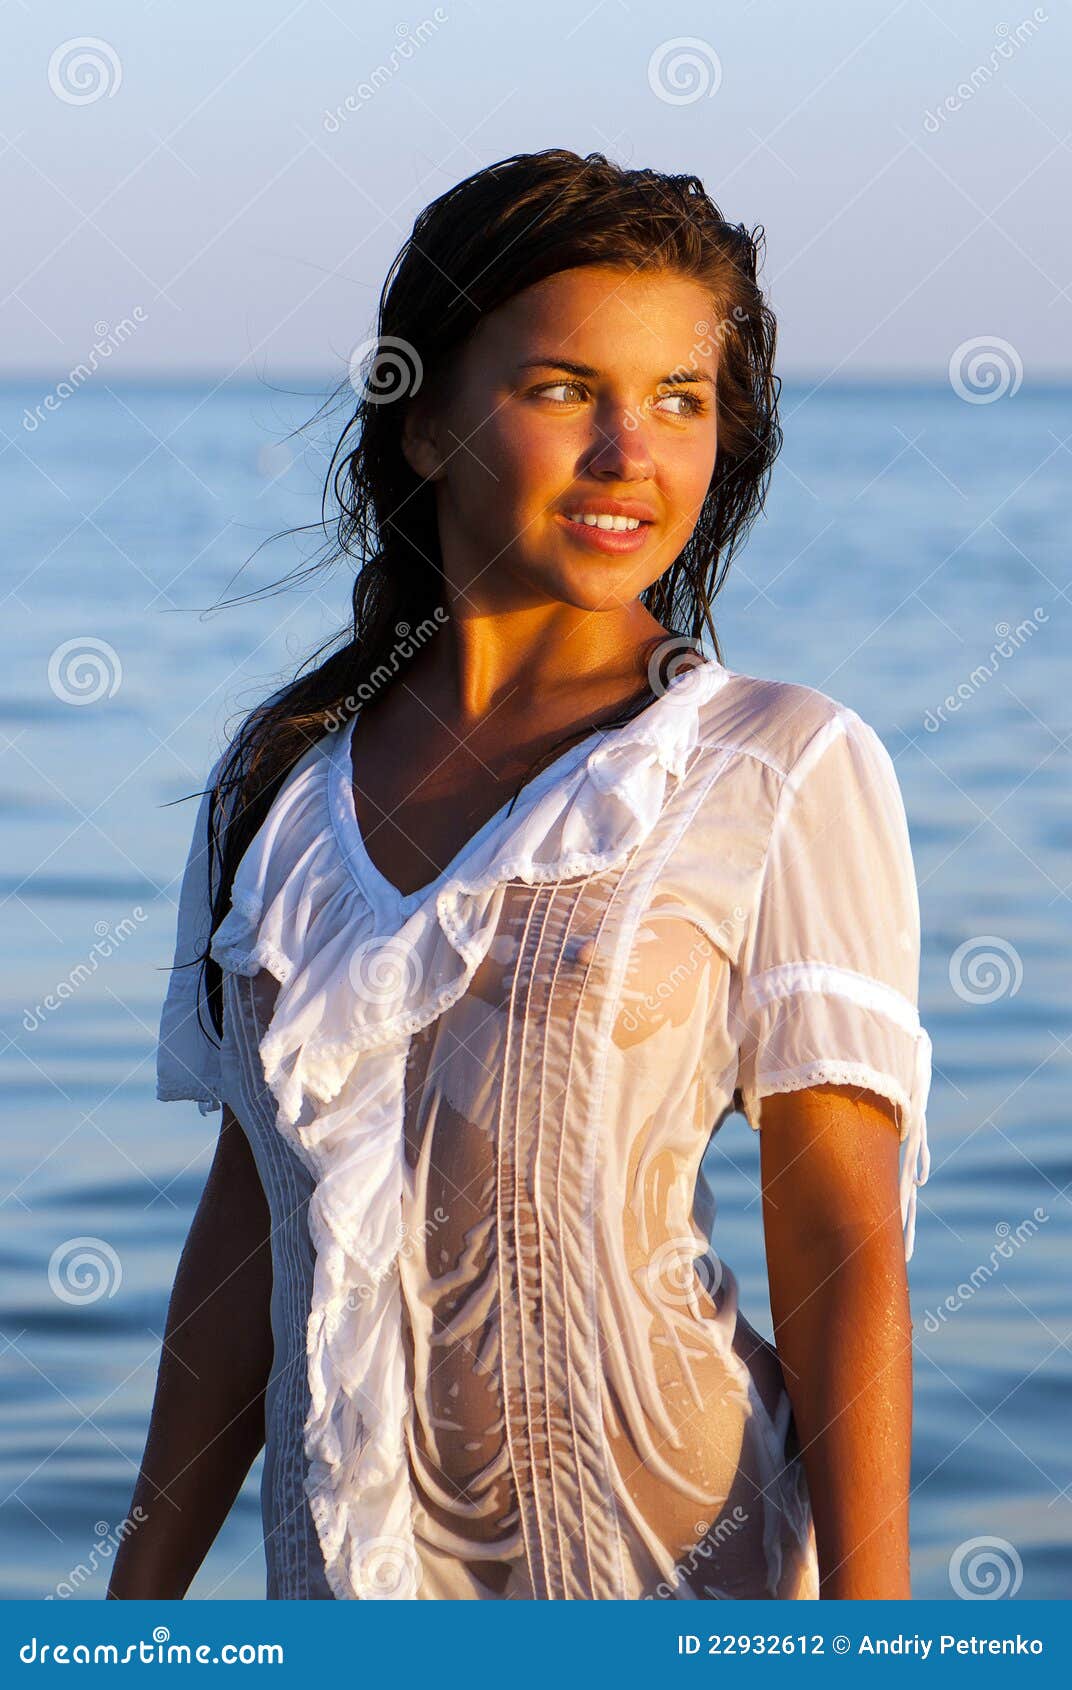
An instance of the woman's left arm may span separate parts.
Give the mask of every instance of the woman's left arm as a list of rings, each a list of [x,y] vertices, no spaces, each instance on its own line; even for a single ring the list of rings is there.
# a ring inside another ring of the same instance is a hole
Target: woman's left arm
[[[897,1599],[911,1596],[908,1533],[912,1411],[912,1337],[898,1183],[899,1145],[894,1109],[884,1098],[855,1086],[827,1084],[763,1097],[760,1139],[765,1240],[775,1337],[802,1449],[816,1533],[822,1599]]]

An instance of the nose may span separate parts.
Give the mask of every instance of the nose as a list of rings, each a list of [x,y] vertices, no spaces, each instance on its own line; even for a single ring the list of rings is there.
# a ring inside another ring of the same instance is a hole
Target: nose
[[[635,413],[624,407],[619,407],[612,416],[595,417],[593,426],[595,437],[585,466],[591,474],[613,480],[628,481],[641,481],[653,478],[655,468],[653,456],[647,444],[645,427]]]

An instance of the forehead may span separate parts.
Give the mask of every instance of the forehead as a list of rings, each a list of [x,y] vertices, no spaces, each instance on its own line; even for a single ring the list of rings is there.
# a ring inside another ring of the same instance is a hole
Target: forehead
[[[714,372],[714,352],[705,346],[696,350],[710,321],[712,301],[708,288],[697,280],[666,272],[639,271],[608,266],[587,266],[556,273],[518,294],[485,317],[471,341],[474,358],[495,364],[564,359],[591,366],[602,374],[658,378],[678,363]]]

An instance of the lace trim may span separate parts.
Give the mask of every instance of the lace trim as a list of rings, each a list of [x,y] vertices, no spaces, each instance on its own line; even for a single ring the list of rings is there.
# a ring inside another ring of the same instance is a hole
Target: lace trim
[[[826,1059],[769,1077],[758,1076],[753,1086],[742,1091],[742,1107],[751,1128],[760,1130],[760,1097],[789,1092],[824,1083],[856,1085],[885,1097],[900,1109],[900,1139],[903,1149],[899,1186],[906,1261],[911,1259],[914,1249],[918,1188],[928,1181],[931,1163],[925,1111],[931,1076],[931,1040],[922,1028],[916,1041],[915,1068],[910,1092],[891,1076],[862,1063],[832,1059]]]
[[[204,1113],[222,1107],[222,1099],[212,1090],[193,1081],[187,1086],[168,1082],[158,1083],[155,1096],[157,1101],[196,1101]]]
[[[218,939],[214,941],[213,956],[219,964],[234,973],[249,977],[253,976],[263,968],[267,969],[281,985],[286,985],[294,972],[294,966],[290,958],[283,952],[266,940],[258,939],[252,947],[244,949],[236,945],[227,945]]]
[[[824,1083],[857,1085],[875,1092],[897,1105],[901,1113],[899,1141],[904,1142],[908,1129],[908,1119],[913,1103],[904,1087],[891,1076],[860,1062],[824,1059],[809,1065],[781,1072],[776,1076],[758,1076],[755,1085],[742,1093],[745,1113],[750,1125],[757,1130],[760,1126],[758,1104],[762,1096],[791,1092]]]

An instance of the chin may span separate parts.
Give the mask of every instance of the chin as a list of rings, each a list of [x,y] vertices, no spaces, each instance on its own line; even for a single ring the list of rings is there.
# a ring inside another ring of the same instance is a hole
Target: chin
[[[612,590],[610,582],[589,579],[582,582],[572,581],[568,583],[549,583],[547,587],[548,596],[579,611],[594,613],[600,613],[620,611],[632,603],[642,589],[643,583],[634,591],[616,582]]]

